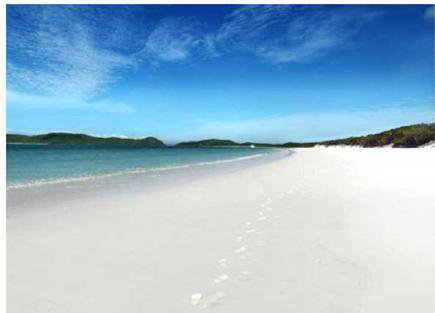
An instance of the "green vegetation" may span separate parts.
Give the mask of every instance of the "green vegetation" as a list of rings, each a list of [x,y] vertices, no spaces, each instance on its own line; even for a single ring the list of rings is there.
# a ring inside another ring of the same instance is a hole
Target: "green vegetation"
[[[200,147],[212,147],[233,146],[239,146],[240,144],[230,140],[210,139],[206,139],[208,140],[194,141],[182,142],[175,145],[177,147],[187,147],[191,148]]]
[[[345,138],[346,139],[335,140],[322,142],[319,144],[328,145],[355,145],[365,147],[378,147],[387,145],[391,145],[394,147],[417,147],[435,140],[435,122],[430,124],[417,124],[393,129],[376,134],[372,134],[365,136]]]
[[[435,140],[435,122],[428,124],[417,124],[393,129],[376,134],[371,134],[366,136],[352,137],[341,139],[318,142],[300,143],[290,142],[282,144],[256,143],[251,142],[239,143],[230,140],[212,139],[197,141],[182,142],[175,145],[175,147],[197,148],[198,147],[238,147],[243,146],[248,147],[253,145],[256,147],[278,147],[285,148],[312,147],[316,145],[352,145],[366,147],[378,147],[388,145],[395,147],[417,147],[428,143]],[[42,144],[54,144],[85,145],[89,144],[98,145],[129,146],[148,147],[165,147],[164,143],[158,139],[153,137],[149,137],[141,139],[130,139],[114,137],[103,138],[83,134],[61,133],[49,133],[47,134],[30,136],[14,134],[7,134],[7,143]]]
[[[213,139],[198,141],[183,142],[176,145],[178,147],[206,147],[229,146],[249,146],[253,145],[256,147],[276,147],[287,148],[310,147],[317,145],[350,145],[366,147],[376,147],[388,145],[392,145],[394,147],[417,147],[435,140],[435,123],[429,124],[419,124],[401,127],[376,134],[371,134],[366,136],[352,137],[342,139],[318,142],[312,142],[302,143],[290,142],[282,144],[257,143],[253,142],[238,143],[230,140],[223,140]]]
[[[208,140],[194,141],[182,142],[175,145],[177,147],[195,148],[202,147],[248,147],[252,146],[259,147],[272,147],[270,148],[277,147],[311,147],[315,145],[315,143],[290,143],[280,144],[264,143],[248,142],[240,143],[233,141],[229,140],[211,139],[206,139]]]
[[[282,144],[281,147],[292,148],[299,148],[312,147],[316,145],[318,143],[314,143],[308,142],[309,143],[304,143],[288,142],[289,143]]]
[[[130,139],[114,137],[103,138],[83,134],[61,133],[47,133],[49,134],[35,135],[31,136],[12,134],[7,134],[7,143],[37,144],[55,144],[78,145],[102,145],[125,146],[150,147],[165,147],[164,143],[158,139],[153,137],[149,137],[141,139]]]

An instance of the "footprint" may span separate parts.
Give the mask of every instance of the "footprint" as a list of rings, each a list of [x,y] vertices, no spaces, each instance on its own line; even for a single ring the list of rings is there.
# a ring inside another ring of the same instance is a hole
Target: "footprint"
[[[222,274],[220,275],[215,279],[214,280],[215,283],[220,283],[225,281],[230,277],[226,274]]]
[[[204,309],[210,306],[214,306],[223,303],[223,299],[227,297],[226,293],[221,292],[217,292],[217,293],[207,296],[201,293],[196,293],[191,295],[191,304],[195,306],[197,306],[202,309]]]
[[[246,251],[247,249],[247,248],[243,246],[233,251],[236,253],[241,253]]]
[[[214,294],[213,294],[208,297],[207,298],[204,304],[206,305],[204,307],[210,306],[214,306],[223,303],[223,300],[228,296],[223,292],[218,292]]]
[[[237,278],[240,281],[246,281],[250,280],[249,274],[250,275],[248,271],[243,271],[241,272],[240,272]]]
[[[223,267],[226,267],[227,265],[227,261],[229,261],[225,258],[221,258],[223,259],[218,260],[219,265]]]
[[[203,294],[201,293],[195,293],[191,295],[191,303],[192,305],[196,305],[200,304],[202,299],[203,299]]]

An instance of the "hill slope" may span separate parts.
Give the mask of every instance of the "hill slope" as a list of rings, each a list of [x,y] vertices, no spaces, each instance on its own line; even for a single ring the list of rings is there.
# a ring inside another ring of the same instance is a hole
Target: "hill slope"
[[[174,147],[198,148],[196,147],[212,147],[249,146],[254,145],[257,147],[281,147],[285,148],[304,147],[312,147],[316,145],[340,145],[370,147],[377,147],[391,145],[394,147],[418,147],[433,141],[435,141],[435,123],[429,124],[418,124],[396,128],[379,133],[356,137],[352,137],[341,139],[316,142],[299,143],[291,142],[280,144],[259,143],[251,142],[238,143],[232,140],[210,139],[195,141],[180,142]],[[141,139],[132,139],[113,137],[105,138],[92,136],[84,134],[62,133],[47,133],[49,134],[35,135],[31,136],[14,134],[7,134],[7,143],[48,144],[60,144],[83,145],[90,144],[105,145],[151,147],[163,147],[166,145],[160,140],[153,137],[149,137]]]
[[[299,143],[295,142],[290,142],[282,144],[259,143],[251,142],[239,143],[229,140],[210,139],[198,141],[181,142],[175,146],[180,147],[207,147],[230,146],[249,146],[254,145],[257,147],[283,147],[287,148],[308,147],[312,147],[316,145],[324,145],[328,146],[333,145],[359,146],[366,147],[377,147],[391,145],[394,147],[416,147],[421,146],[435,140],[435,123],[429,124],[417,124],[393,129],[379,133],[356,137],[352,137],[341,139],[324,141]]]
[[[211,139],[207,139],[205,140],[197,141],[193,141],[181,142],[175,145],[177,147],[190,147],[194,148],[195,147],[209,147],[230,146],[239,146],[240,144],[236,142],[229,140]]]
[[[98,145],[114,145],[116,146],[121,145],[145,147],[162,147],[166,145],[158,139],[153,137],[149,137],[141,139],[132,139],[113,137],[104,138],[92,136],[84,134],[62,133],[47,133],[49,134],[35,135],[31,136],[12,134],[7,134],[7,143],[41,144],[57,144],[80,145],[87,145],[91,144]]]
[[[375,134],[371,134],[366,136],[355,137],[351,137],[343,139],[320,142],[323,145],[353,145],[365,147],[377,147],[391,145],[394,147],[418,147],[435,140],[435,122],[430,124],[419,124],[401,127]]]

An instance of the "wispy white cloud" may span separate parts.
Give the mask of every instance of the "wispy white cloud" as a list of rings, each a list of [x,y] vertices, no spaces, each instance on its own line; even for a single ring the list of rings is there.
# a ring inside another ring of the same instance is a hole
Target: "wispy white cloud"
[[[20,92],[12,90],[7,90],[7,104],[19,108],[44,109],[56,110],[75,109],[104,113],[129,114],[134,112],[134,108],[129,105],[124,103],[111,101],[103,99],[104,100],[88,100],[67,96],[69,95],[38,95]]]
[[[25,9],[11,11],[10,15],[22,20],[18,23],[8,25],[7,40],[8,57],[7,68],[7,77],[8,89],[17,90],[31,94],[58,99],[63,94],[78,103],[84,102],[100,94],[120,78],[119,73],[134,66],[136,61],[128,54],[117,52],[105,46],[105,43],[112,43],[120,37],[116,34],[109,38],[101,36],[95,16],[89,12],[95,10],[91,7],[71,6],[30,6]]]
[[[196,48],[203,43],[203,35],[200,30],[200,23],[185,20],[180,18],[167,18],[160,21],[148,36],[144,49],[139,53],[154,61],[158,61],[175,62],[184,60],[191,56]]]
[[[123,72],[135,68],[143,58],[152,62],[179,62],[194,57],[214,57],[238,51],[250,52],[264,60],[277,63],[310,61],[331,51],[346,46],[362,25],[378,16],[380,11],[371,12],[364,9],[342,7],[334,10],[319,6],[265,5],[244,5],[232,10],[217,29],[211,30],[199,22],[180,17],[165,18],[141,33],[137,33],[138,25],[130,25],[130,11],[119,7],[115,15],[101,7],[87,6],[29,6],[25,9],[8,12],[8,16],[20,20],[20,23],[8,23],[7,53],[14,58],[8,57],[8,85],[16,89],[30,90],[45,94],[67,93],[82,98],[89,98],[102,93],[110,86],[119,80]]]
[[[383,13],[378,11],[368,11],[364,9],[348,8],[332,9],[325,7],[278,5],[249,5],[233,11],[215,35],[216,46],[228,50],[236,49],[250,52],[264,59],[275,63],[298,62],[307,62],[324,55],[334,49],[338,49],[349,46],[350,41],[364,23],[369,22]]]
[[[208,58],[221,56],[239,51],[243,51],[254,54],[261,59],[274,63],[301,62],[307,62],[322,56],[335,49],[340,49],[351,46],[353,36],[357,34],[362,26],[384,13],[380,11],[357,7],[341,7],[333,9],[322,6],[264,5],[243,5],[231,10],[217,29],[211,30],[199,22],[178,17],[171,17],[160,20],[153,28],[147,38],[143,48],[137,55],[141,58],[145,57],[152,62],[178,62],[187,60],[194,57]]]
[[[265,35],[274,27],[279,26],[280,24],[288,22],[289,16],[294,9],[294,7],[290,5],[247,5],[235,9],[226,16],[226,20],[219,29],[216,34],[216,41],[220,43],[235,44],[245,44],[250,41],[254,41],[260,38],[267,39]]]
[[[165,18],[150,24],[142,31],[140,26],[131,24],[131,10],[119,7],[114,15],[113,10],[98,6],[27,6],[23,9],[8,10],[8,19],[20,22],[8,22],[7,37],[7,78],[8,90],[24,94],[41,96],[51,104],[65,96],[72,101],[59,101],[67,107],[75,103],[96,105],[95,98],[100,98],[129,71],[138,67],[145,62],[157,63],[162,62],[176,63],[196,58],[219,57],[239,51],[245,51],[273,63],[306,62],[348,45],[361,26],[379,15],[378,11],[370,12],[365,9],[343,7],[332,10],[321,6],[263,5],[238,6],[229,13],[221,24],[213,30],[199,22],[180,17]],[[106,101],[107,106],[116,105],[110,101]],[[114,111],[108,107],[106,111]]]

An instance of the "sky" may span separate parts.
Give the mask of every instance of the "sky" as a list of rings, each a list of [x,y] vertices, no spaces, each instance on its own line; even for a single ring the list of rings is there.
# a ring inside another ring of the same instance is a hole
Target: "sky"
[[[434,87],[434,7],[426,5],[321,6],[317,5],[119,5],[7,5],[7,132],[29,134],[57,131],[79,132],[102,136],[157,137],[168,143],[209,138],[270,142],[311,141],[367,134],[409,124],[435,121]]]

